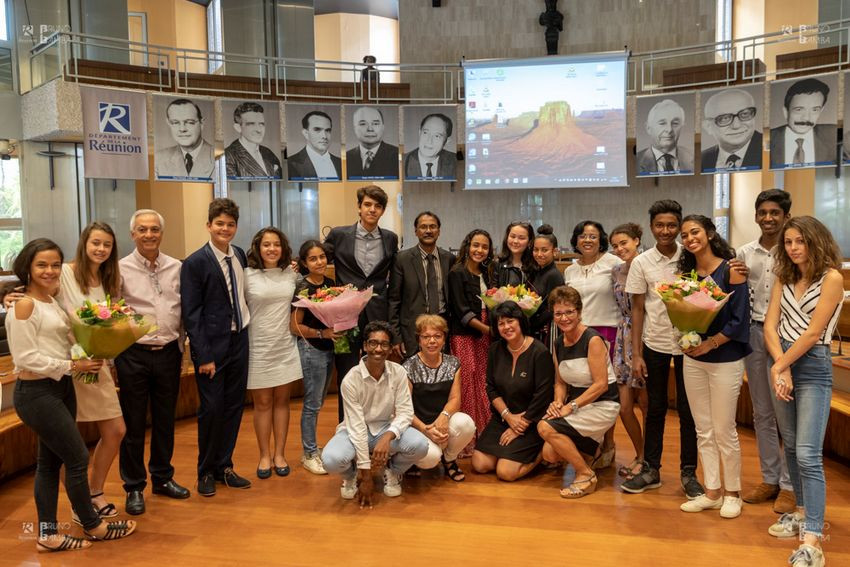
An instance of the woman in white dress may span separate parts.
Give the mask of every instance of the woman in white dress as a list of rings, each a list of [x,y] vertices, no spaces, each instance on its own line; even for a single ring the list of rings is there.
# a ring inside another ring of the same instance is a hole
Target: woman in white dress
[[[62,266],[59,291],[57,298],[62,308],[72,317],[87,299],[93,302],[105,300],[107,295],[118,301],[120,292],[120,279],[117,247],[114,232],[108,224],[94,221],[81,232],[74,260]],[[103,493],[107,475],[117,455],[126,430],[114,380],[107,364],[99,369],[97,383],[84,383],[76,378],[73,382],[77,401],[76,421],[81,422],[95,422],[101,437],[93,453],[89,478],[92,502],[100,517],[110,518],[118,515],[115,505],[108,502]]]
[[[249,354],[248,389],[252,391],[254,407],[254,426],[260,453],[257,475],[260,479],[270,478],[272,467],[278,476],[287,476],[291,471],[284,454],[290,415],[289,405],[292,383],[303,378],[296,341],[290,331],[290,313],[297,275],[290,265],[292,252],[287,237],[276,227],[265,227],[254,236],[248,255],[248,267],[245,271],[246,299],[251,316],[249,330]],[[275,437],[273,451],[270,445],[272,431]]]

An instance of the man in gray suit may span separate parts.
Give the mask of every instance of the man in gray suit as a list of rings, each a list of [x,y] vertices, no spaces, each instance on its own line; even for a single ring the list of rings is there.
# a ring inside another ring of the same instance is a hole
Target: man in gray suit
[[[419,146],[406,154],[404,159],[405,180],[415,180],[456,179],[456,155],[444,149],[452,133],[453,125],[449,117],[440,113],[426,115],[421,122],[419,130]]]
[[[785,125],[771,129],[770,150],[770,168],[781,168],[790,166],[834,164],[836,160],[837,144],[837,126],[833,124],[816,124],[827,101],[830,89],[825,83],[815,78],[806,78],[792,84],[785,94],[783,111],[786,121]]]
[[[182,98],[171,101],[166,109],[166,116],[172,137],[177,144],[160,150],[155,153],[155,178],[169,178],[211,180],[214,169],[214,147],[202,138],[204,119],[198,104],[188,99]]]
[[[664,99],[653,106],[648,113],[645,128],[651,140],[651,146],[640,150],[637,154],[637,163],[638,175],[649,175],[661,173],[693,173],[693,151],[678,145],[680,134],[685,121],[684,109],[672,99]]]

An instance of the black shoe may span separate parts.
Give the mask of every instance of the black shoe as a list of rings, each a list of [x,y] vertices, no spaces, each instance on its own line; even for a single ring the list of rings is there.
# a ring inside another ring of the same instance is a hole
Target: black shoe
[[[209,497],[214,496],[216,492],[215,481],[214,475],[211,473],[206,473],[198,480],[197,489],[199,494],[203,496]]]
[[[274,466],[275,473],[277,476],[284,477],[289,475],[291,471],[290,466],[286,465],[283,467]]]
[[[167,496],[174,499],[185,499],[190,497],[190,491],[177,483],[172,479],[165,483],[152,486],[152,493]]]
[[[263,469],[258,467],[256,473],[258,478],[264,480],[270,478],[272,473],[270,468]]]
[[[125,508],[126,512],[131,515],[142,515],[145,511],[145,503],[143,493],[141,490],[133,490],[128,492],[126,497]]]
[[[227,487],[232,488],[246,489],[251,486],[251,482],[245,478],[240,476],[231,468],[226,468],[220,481],[224,483]]]
[[[662,484],[660,480],[660,474],[658,470],[651,467],[645,462],[640,473],[622,483],[621,488],[624,492],[636,494],[641,493],[647,490],[659,488]]]
[[[681,471],[681,484],[686,495],[689,500],[693,500],[706,493],[704,489],[697,479],[695,468],[687,467]]]

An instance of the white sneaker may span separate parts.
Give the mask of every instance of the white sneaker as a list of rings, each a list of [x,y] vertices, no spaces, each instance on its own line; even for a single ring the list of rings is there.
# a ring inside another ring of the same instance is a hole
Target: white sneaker
[[[789,564],[793,567],[823,567],[825,564],[825,559],[822,550],[809,544],[801,544],[798,548],[789,558]]]
[[[700,512],[709,509],[720,509],[723,504],[723,499],[721,498],[714,500],[704,494],[699,496],[680,505],[680,510],[687,512]]]
[[[804,516],[798,511],[793,511],[795,512],[782,514],[778,520],[768,528],[768,533],[773,536],[779,538],[788,538],[795,537],[799,534],[800,526],[804,521]]]
[[[391,497],[397,497],[402,494],[401,477],[387,467],[383,474],[384,484],[383,491],[386,496]]]
[[[318,453],[315,453],[310,456],[302,455],[301,460],[302,466],[311,473],[318,475],[324,475],[328,474],[324,468],[320,457]]]
[[[356,477],[351,479],[343,479],[343,481],[340,490],[341,496],[343,499],[350,500],[354,499],[357,491],[357,486]]]
[[[742,500],[740,497],[730,496],[724,496],[720,512],[720,516],[727,519],[731,519],[740,516],[742,509]]]

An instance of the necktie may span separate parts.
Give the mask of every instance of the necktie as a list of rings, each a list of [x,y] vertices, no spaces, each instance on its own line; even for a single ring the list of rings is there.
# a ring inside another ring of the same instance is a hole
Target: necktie
[[[363,167],[364,170],[368,170],[370,167],[373,161],[374,156],[374,152],[370,150],[366,154],[366,158]]]
[[[193,166],[193,159],[191,155],[191,154],[186,153],[184,158],[185,166],[187,174],[190,174]]]
[[[433,173],[432,166],[433,168],[433,163],[429,162],[427,163],[426,164],[427,168],[426,173],[426,177],[433,177]]]
[[[426,257],[427,263],[426,280],[426,291],[428,306],[428,312],[431,314],[439,314],[439,296],[438,281],[435,264],[435,259],[433,254],[428,254]]]
[[[793,155],[793,159],[792,163],[795,165],[806,163],[805,154],[803,148],[804,138],[798,138],[795,140],[797,147]]]
[[[664,160],[664,171],[674,171],[673,164],[673,157],[670,153],[665,153],[662,157]]]
[[[227,264],[231,286],[231,298],[233,310],[233,320],[237,332],[242,330],[242,318],[238,292],[238,286],[235,272],[232,263],[232,258],[226,255],[225,260]]]
[[[726,164],[726,168],[730,169],[734,169],[738,167],[737,162],[741,159],[738,155],[734,154],[731,154],[727,159]]]

